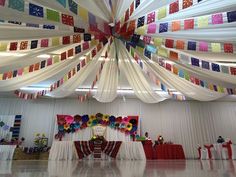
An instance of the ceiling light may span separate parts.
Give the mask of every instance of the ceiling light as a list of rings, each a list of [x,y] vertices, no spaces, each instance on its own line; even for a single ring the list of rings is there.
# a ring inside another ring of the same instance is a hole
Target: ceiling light
[[[37,56],[37,58],[50,58],[51,56],[47,54],[44,54]]]

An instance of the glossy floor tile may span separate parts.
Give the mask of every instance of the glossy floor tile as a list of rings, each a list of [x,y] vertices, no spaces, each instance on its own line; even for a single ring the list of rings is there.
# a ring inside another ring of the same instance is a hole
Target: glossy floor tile
[[[0,177],[236,177],[236,161],[221,161],[223,160],[209,161],[190,160],[182,161],[168,161],[123,161],[101,161],[98,160],[94,161],[0,161]]]

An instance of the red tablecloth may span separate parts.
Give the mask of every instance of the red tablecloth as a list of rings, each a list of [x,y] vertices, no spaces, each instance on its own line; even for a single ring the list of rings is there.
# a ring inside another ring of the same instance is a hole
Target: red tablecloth
[[[185,156],[182,145],[168,144],[164,144],[162,145],[158,145],[154,146],[154,158],[157,159],[185,159]]]
[[[143,146],[146,157],[146,159],[153,159],[153,152],[152,141],[151,140],[147,140],[143,142]]]

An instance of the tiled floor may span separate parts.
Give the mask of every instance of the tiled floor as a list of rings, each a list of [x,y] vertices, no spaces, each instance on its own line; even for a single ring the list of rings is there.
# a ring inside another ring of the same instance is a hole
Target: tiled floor
[[[236,161],[224,161],[220,160],[216,161],[201,161],[197,160],[175,161],[101,161],[97,160],[95,161],[37,161],[0,161],[0,177],[67,177],[144,177],[197,177],[236,177]]]

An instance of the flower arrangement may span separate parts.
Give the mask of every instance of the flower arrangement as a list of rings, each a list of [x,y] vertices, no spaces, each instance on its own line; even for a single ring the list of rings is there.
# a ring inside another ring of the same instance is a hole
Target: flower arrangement
[[[41,135],[40,133],[36,133],[34,141],[35,146],[39,148],[40,149],[46,147],[47,147],[48,143],[48,139],[43,132]]]
[[[85,115],[81,116],[77,114],[78,115],[73,116],[67,115],[57,115],[58,130],[58,134],[54,135],[56,139],[61,139],[65,134],[66,133],[73,133],[86,128],[88,127],[92,127],[97,125],[100,124],[104,126],[108,126],[113,129],[115,129],[130,135],[135,135],[137,132],[138,127],[138,123],[137,119],[133,118],[124,117],[122,118],[121,116],[117,117],[110,115],[99,113],[98,113],[94,115]]]

